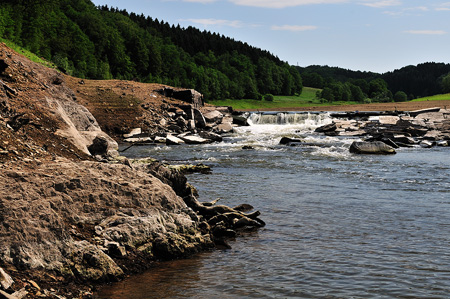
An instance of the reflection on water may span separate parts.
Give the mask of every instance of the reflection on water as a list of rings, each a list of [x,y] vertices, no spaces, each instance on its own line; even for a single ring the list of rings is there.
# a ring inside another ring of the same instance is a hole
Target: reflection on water
[[[231,250],[204,253],[187,260],[162,263],[148,272],[107,287],[97,295],[102,298],[370,298],[447,298],[450,291],[450,163],[448,148],[420,149],[402,149],[394,156],[358,156],[347,153],[352,140],[313,135],[303,124],[278,126],[264,125],[242,128],[223,143],[203,146],[157,147],[134,147],[129,156],[152,156],[162,160],[175,161],[200,162],[213,166],[213,173],[209,175],[189,175],[190,182],[199,189],[202,201],[222,197],[222,203],[232,206],[241,203],[249,203],[258,208],[267,226],[257,232],[245,235],[233,242]],[[302,136],[309,141],[307,147],[284,147],[277,144],[280,138],[285,135]],[[241,146],[251,144],[256,150],[243,150]]]

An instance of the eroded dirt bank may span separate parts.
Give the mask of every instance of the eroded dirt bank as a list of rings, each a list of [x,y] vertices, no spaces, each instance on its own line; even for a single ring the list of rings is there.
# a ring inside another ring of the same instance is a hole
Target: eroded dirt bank
[[[172,98],[177,90],[166,86],[123,81],[90,81],[69,77],[30,61],[0,43],[0,298],[92,298],[92,286],[97,283],[113,281],[148,268],[153,260],[179,258],[219,245],[227,246],[225,239],[236,236],[237,230],[264,226],[257,213],[243,214],[252,208],[244,205],[233,208],[199,201],[194,189],[179,170],[167,168],[155,161],[131,161],[119,156],[117,143],[111,136],[118,138],[136,128],[154,141],[156,137],[172,142],[173,136],[187,130],[192,134],[203,133],[203,137],[183,136],[187,141],[198,142],[219,137],[213,130],[231,130],[230,118],[212,108]],[[198,94],[190,90],[187,95]]]

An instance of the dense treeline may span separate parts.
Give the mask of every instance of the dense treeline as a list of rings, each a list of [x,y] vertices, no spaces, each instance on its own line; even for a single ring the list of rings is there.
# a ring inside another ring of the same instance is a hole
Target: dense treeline
[[[395,71],[384,73],[381,77],[389,84],[389,88],[394,92],[403,91],[411,98],[431,96],[437,94],[450,92],[445,86],[444,78],[450,74],[450,64],[428,62],[415,66],[407,66]]]
[[[353,71],[337,67],[321,66],[314,65],[303,68],[297,67],[298,71],[300,72],[305,86],[324,89],[318,96],[326,101],[341,100],[345,101],[350,100],[362,102],[367,102],[374,101],[379,102],[402,101],[410,100],[415,98],[450,92],[450,64],[438,63],[424,63],[416,66],[407,66],[398,70],[381,74],[371,72]]]
[[[97,7],[89,0],[3,0],[0,4],[0,37],[11,41],[56,64],[59,68],[67,73],[81,78],[104,79],[113,78],[154,82],[197,89],[204,94],[206,99],[245,98],[261,99],[263,94],[293,95],[302,91],[301,77],[296,69],[268,52],[217,34],[199,30],[191,27],[183,28],[140,15],[105,6]]]

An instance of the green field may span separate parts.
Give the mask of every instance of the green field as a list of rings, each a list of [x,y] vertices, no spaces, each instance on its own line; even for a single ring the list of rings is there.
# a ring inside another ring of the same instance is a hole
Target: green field
[[[274,96],[274,101],[270,102],[262,100],[261,101],[249,99],[235,100],[229,100],[209,101],[209,103],[218,106],[230,106],[235,110],[245,110],[272,109],[276,110],[280,108],[298,108],[316,106],[345,105],[360,104],[362,103],[347,101],[338,101],[321,103],[319,99],[316,98],[316,92],[320,90],[315,88],[304,87],[301,96]],[[450,100],[450,94],[442,94],[412,100],[415,101],[429,101]]]
[[[262,101],[248,99],[236,100],[227,100],[209,101],[208,103],[218,106],[231,106],[235,110],[243,110],[250,109],[254,110],[261,109],[266,109],[291,108],[303,107],[316,106],[328,106],[331,104],[326,102],[321,104],[320,100],[316,97],[316,92],[321,90],[314,88],[304,87],[301,95],[297,96],[274,96],[274,101],[272,102],[261,100]],[[333,102],[332,105],[343,105],[354,104],[357,102],[348,102],[340,101],[338,102]]]
[[[421,98],[420,98],[413,100],[413,102],[422,101],[433,101],[446,100],[450,100],[450,94],[439,94],[437,95],[432,96]]]

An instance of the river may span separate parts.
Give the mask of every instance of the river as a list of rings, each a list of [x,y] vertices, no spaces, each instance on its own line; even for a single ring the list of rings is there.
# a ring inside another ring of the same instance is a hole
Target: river
[[[199,190],[201,200],[205,201],[221,198],[221,203],[231,206],[247,202],[258,209],[267,226],[255,232],[247,233],[231,242],[232,249],[202,253],[186,260],[159,263],[154,269],[104,288],[97,294],[98,298],[316,298],[449,298],[450,287],[450,148],[401,148],[396,155],[381,156],[353,155],[347,150],[354,138],[326,137],[313,133],[314,128],[331,121],[326,114],[303,114],[281,120],[279,115],[253,119],[254,125],[237,129],[221,143],[197,146],[156,146],[134,147],[126,152],[131,157],[152,157],[172,163],[201,163],[212,166],[212,174],[193,174],[188,176],[189,181]],[[300,136],[308,142],[307,146],[290,147],[278,145],[281,136]],[[242,146],[252,146],[250,151]]]

